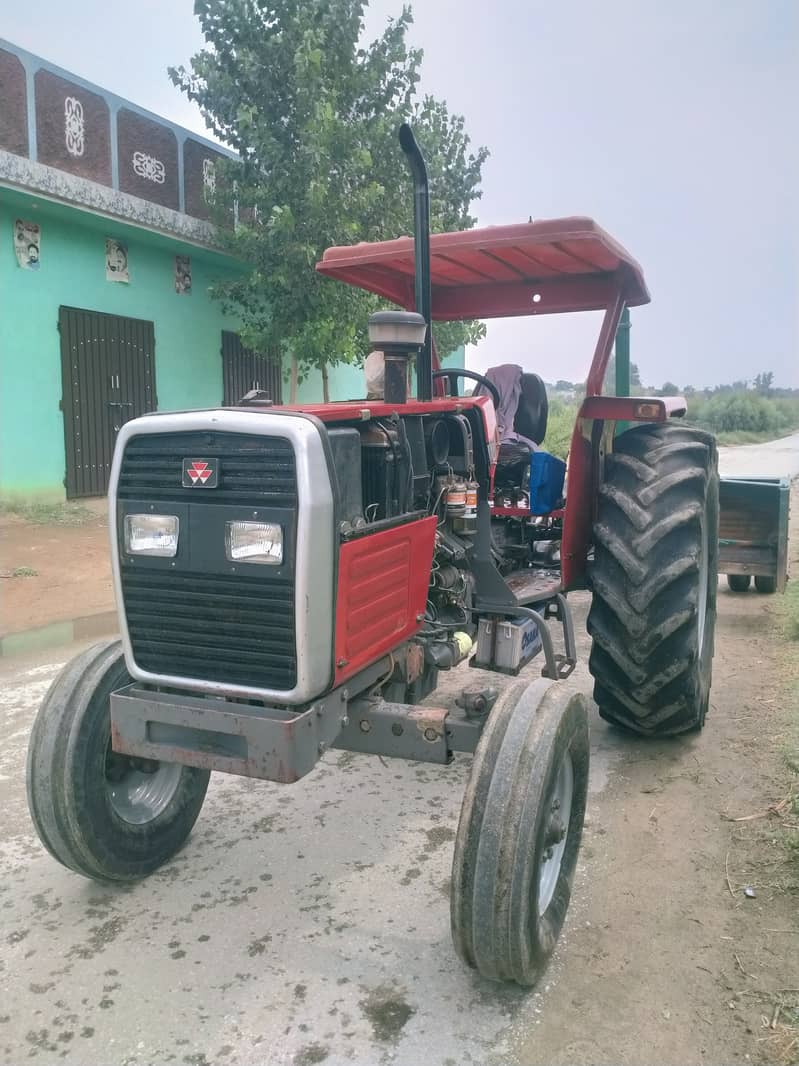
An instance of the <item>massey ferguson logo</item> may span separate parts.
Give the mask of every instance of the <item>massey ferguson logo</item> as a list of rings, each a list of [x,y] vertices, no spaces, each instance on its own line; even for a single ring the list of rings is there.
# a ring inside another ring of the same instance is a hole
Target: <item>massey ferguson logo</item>
[[[218,459],[199,459],[183,458],[182,487],[193,488],[215,488],[218,484]]]

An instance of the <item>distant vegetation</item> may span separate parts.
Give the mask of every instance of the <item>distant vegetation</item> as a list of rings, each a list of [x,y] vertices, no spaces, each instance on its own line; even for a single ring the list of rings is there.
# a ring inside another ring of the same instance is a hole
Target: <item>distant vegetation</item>
[[[799,429],[799,390],[773,388],[773,373],[767,371],[757,375],[752,383],[741,381],[708,389],[699,390],[689,385],[682,388],[672,382],[666,382],[658,389],[641,384],[638,366],[631,364],[631,389],[637,395],[684,395],[689,409],[684,422],[715,433],[722,444],[752,443],[776,438]],[[559,379],[555,384],[548,384],[550,415],[544,447],[562,458],[568,449],[577,409],[584,394],[584,385]],[[606,377],[605,394],[613,394],[614,368],[611,364]]]
[[[741,439],[730,443],[742,442],[746,439],[757,440],[771,439],[786,434],[799,427],[799,395],[767,396],[748,391],[717,392],[708,396],[702,393],[689,394],[687,420],[693,424],[708,429],[724,438],[731,434]]]

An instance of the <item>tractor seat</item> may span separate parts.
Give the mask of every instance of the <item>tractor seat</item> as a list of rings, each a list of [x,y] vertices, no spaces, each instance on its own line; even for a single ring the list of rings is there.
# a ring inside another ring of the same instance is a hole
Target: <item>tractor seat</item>
[[[486,376],[499,391],[500,403],[497,412],[498,421],[503,428],[496,468],[495,483],[497,487],[519,487],[530,464],[530,451],[540,446],[545,437],[547,427],[548,403],[546,388],[542,380],[537,374],[524,372],[520,366],[513,364],[505,364],[488,369]]]
[[[520,366],[513,364],[505,364],[488,369],[485,375],[498,391],[500,399],[497,417],[503,432],[502,447],[518,435],[537,446],[541,444],[546,434],[548,411],[548,401],[544,381],[536,374],[523,372]],[[479,393],[485,389],[479,385],[474,392]],[[514,442],[524,444],[523,440]]]
[[[523,372],[521,376],[521,391],[513,424],[514,431],[540,445],[543,441],[546,434],[548,415],[548,401],[545,384],[538,374]]]

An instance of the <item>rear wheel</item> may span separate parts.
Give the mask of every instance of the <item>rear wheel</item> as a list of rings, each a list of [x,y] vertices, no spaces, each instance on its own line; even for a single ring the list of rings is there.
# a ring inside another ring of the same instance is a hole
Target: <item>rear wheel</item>
[[[542,679],[529,684],[521,681],[507,688],[493,708],[478,745],[463,802],[454,853],[451,895],[451,922],[454,945],[462,959],[486,977],[531,986],[539,979],[552,955],[569,903],[584,819],[588,783],[589,737],[586,699],[582,695],[571,693],[560,683]]]
[[[755,576],[754,581],[757,592],[764,594],[773,594],[776,590],[776,578],[768,576]]]
[[[751,581],[751,575],[739,574],[727,574],[727,580],[728,586],[731,591],[737,593],[745,592],[749,589]]]
[[[128,757],[114,752],[111,743],[110,693],[130,682],[119,640],[92,647],[68,663],[49,690],[35,720],[28,748],[27,783],[29,809],[38,835],[49,852],[63,865],[94,880],[116,882],[134,881],[149,874],[173,856],[184,844],[200,812],[210,776],[210,772],[177,764]]]
[[[597,521],[594,528],[595,560],[591,575],[592,601],[587,628],[593,639],[589,667],[595,681],[594,696],[602,718],[638,733],[653,736],[677,734],[703,726],[709,700],[716,611],[718,544],[718,483],[716,443],[712,435],[674,425],[646,425],[629,430],[616,440],[613,454],[607,457],[605,482],[600,486]]]

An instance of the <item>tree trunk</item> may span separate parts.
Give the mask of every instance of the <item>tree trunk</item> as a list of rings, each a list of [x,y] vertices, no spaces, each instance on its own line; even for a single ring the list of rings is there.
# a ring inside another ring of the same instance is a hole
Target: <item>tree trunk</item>
[[[298,364],[296,355],[292,353],[291,360],[290,396],[290,403],[293,405],[297,403],[298,371]]]
[[[329,385],[327,364],[323,363],[321,368],[323,389],[323,402],[326,404],[330,402],[329,395]]]

